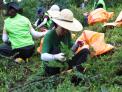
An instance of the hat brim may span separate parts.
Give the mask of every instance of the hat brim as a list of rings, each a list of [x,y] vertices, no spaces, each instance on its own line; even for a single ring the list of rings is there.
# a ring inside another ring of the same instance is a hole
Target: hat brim
[[[119,22],[122,21],[122,11],[121,11],[118,16],[116,20],[115,21],[115,22]]]
[[[76,19],[74,17],[72,22],[60,20],[61,19],[52,18],[53,21],[60,26],[70,31],[78,32],[83,30],[83,27],[82,24]]]
[[[11,2],[6,4],[6,8],[10,8],[11,7],[18,11],[19,10],[23,9],[19,6],[20,5],[15,2]]]
[[[113,26],[113,27],[117,26],[117,23],[113,22],[114,23],[106,23],[102,26],[104,27]]]

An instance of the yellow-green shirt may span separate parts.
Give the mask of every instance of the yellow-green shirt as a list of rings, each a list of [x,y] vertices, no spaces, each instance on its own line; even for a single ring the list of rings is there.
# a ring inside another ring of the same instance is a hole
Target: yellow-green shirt
[[[11,41],[12,49],[14,49],[19,48],[31,45],[35,44],[34,43],[34,42],[30,33],[30,29],[29,25],[31,24],[28,18],[25,17],[19,14],[18,14],[13,18],[8,17],[5,21],[5,22],[4,26],[9,38],[10,43]]]

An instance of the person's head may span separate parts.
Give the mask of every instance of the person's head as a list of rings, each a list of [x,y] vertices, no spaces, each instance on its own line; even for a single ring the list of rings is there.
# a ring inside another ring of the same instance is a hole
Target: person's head
[[[57,25],[56,30],[56,31],[59,37],[60,36],[64,36],[68,31],[69,33],[69,30],[64,28],[59,25]]]
[[[15,2],[11,2],[6,5],[7,7],[7,16],[14,17],[15,17],[17,13],[21,11],[22,8],[20,8],[19,4]]]
[[[73,14],[71,10],[67,9],[63,9],[60,13],[58,17],[55,17],[54,15],[54,19],[52,15],[52,18],[53,22],[57,25],[56,32],[59,34],[57,35],[62,35],[60,36],[64,35],[69,31],[76,31],[74,32],[81,31],[83,29],[82,24],[76,19],[75,19]]]
[[[37,11],[37,15],[39,16],[43,16],[45,12],[45,8],[43,7],[39,7]]]

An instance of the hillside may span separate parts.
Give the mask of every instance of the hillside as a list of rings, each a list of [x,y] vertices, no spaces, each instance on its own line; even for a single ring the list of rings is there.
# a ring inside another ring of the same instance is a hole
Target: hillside
[[[111,51],[105,54],[95,57],[91,58],[89,57],[88,61],[82,66],[86,67],[86,71],[84,73],[80,73],[74,70],[70,72],[65,72],[61,74],[56,75],[49,77],[48,78],[41,75],[42,71],[42,67],[43,68],[41,63],[40,56],[36,51],[32,58],[29,59],[29,62],[18,64],[16,63],[12,60],[6,57],[0,57],[0,92],[122,92],[122,27],[120,28],[106,29],[106,30],[102,28],[101,24],[97,24],[99,25],[91,26],[85,26],[84,29],[105,33],[105,40],[108,44],[109,43],[116,47]],[[92,6],[91,5],[92,1],[90,3],[86,9],[82,10],[78,7],[76,3],[72,2],[72,4],[69,8],[73,11],[75,17],[81,21],[83,25],[83,13],[86,11],[91,11]],[[115,6],[108,6],[107,10],[109,11],[113,11],[114,13],[114,17],[109,21],[114,21],[122,9],[122,5],[121,0],[116,1],[117,5]],[[25,11],[28,11],[28,12],[25,13],[25,17],[27,15],[28,18],[30,18],[32,23],[34,23],[35,18],[30,15],[35,12],[35,8],[34,7],[32,8],[33,12],[29,11],[30,3],[26,6],[27,2],[25,5]],[[36,46],[36,48],[39,44],[40,40],[35,40]],[[81,33],[75,33],[77,38]],[[36,6],[37,2],[33,4]],[[2,43],[2,41],[0,38],[0,43]],[[2,25],[0,26],[1,28],[0,29],[2,29]],[[115,3],[113,0],[113,3]]]

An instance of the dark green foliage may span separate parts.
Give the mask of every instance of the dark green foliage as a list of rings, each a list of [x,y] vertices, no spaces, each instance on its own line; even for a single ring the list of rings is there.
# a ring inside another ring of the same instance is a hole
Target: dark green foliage
[[[38,0],[34,1],[36,0],[23,0],[20,4],[23,8],[23,15],[29,18],[32,22],[33,24],[36,19],[36,12],[37,8],[39,5],[40,4]]]
[[[36,53],[34,55],[31,59],[31,61],[27,63],[17,64],[11,60],[6,59],[0,57],[0,92],[6,92],[10,91],[15,92],[122,92],[122,38],[122,28],[116,28],[112,29],[102,30],[101,26],[103,26],[100,24],[96,24],[98,25],[94,25],[94,27],[87,27],[83,29],[87,29],[99,32],[104,32],[105,34],[105,41],[115,46],[114,50],[106,54],[102,55],[98,57],[90,58],[88,60],[83,66],[87,68],[85,73],[80,73],[74,70],[72,72],[68,73],[61,74],[49,77],[46,77],[42,75],[42,71],[39,67],[43,68],[41,62],[40,57],[41,56]],[[47,0],[48,4],[44,6],[50,5],[48,6],[49,8],[51,4],[55,3],[59,4],[62,8],[69,7],[73,11],[75,18],[82,22],[83,20],[83,13],[87,11],[91,11],[92,10],[93,0],[90,0],[90,2],[87,8],[83,10],[82,11],[79,7],[80,2],[82,2],[82,0],[66,0],[66,2],[63,0],[54,0],[54,2],[49,4],[48,0]],[[32,24],[35,20],[37,6],[38,6],[42,5],[41,0],[23,0],[21,3],[24,9],[24,13],[23,14],[28,17],[31,20]],[[107,3],[106,3],[108,7],[108,11],[114,11],[115,15],[111,21],[114,21],[118,15],[122,8],[121,4],[122,0],[105,0],[105,2],[111,2],[112,6]],[[72,55],[72,53],[68,48],[68,47],[63,44],[62,45],[62,50],[65,54],[66,52],[67,59],[71,59]],[[3,21],[1,21],[1,16],[0,19],[0,28],[2,31],[3,25]],[[71,81],[74,75],[75,76],[77,77],[74,77],[75,82],[74,83]],[[36,46],[37,48],[39,42],[35,40]],[[77,38],[81,33],[80,31],[78,34],[77,32]],[[73,84],[76,83],[77,85]]]
[[[26,82],[24,85],[16,87],[17,88],[11,89],[10,90],[10,91],[15,92],[44,92],[42,91],[46,92],[49,92],[49,90],[54,92],[54,89],[51,88],[55,88],[55,86],[62,82],[64,78],[59,76],[60,75],[56,75],[54,76],[49,77],[45,77],[39,76],[37,77],[33,80]]]
[[[71,60],[74,55],[74,54],[70,48],[62,42],[61,41],[60,49],[61,47],[61,52],[65,54],[66,60],[62,62],[63,61],[54,61],[48,62],[48,66],[52,67],[56,67],[54,66],[59,67],[61,68],[61,72],[63,68],[63,70],[66,69],[68,66],[67,61]]]
[[[65,54],[66,60],[71,60],[74,55],[72,50],[70,49],[72,48],[70,48],[62,42],[61,43],[61,52]]]
[[[0,35],[1,35],[3,29],[4,19],[3,15],[3,11],[4,10],[0,9]],[[0,36],[0,37],[1,37],[2,36]]]

